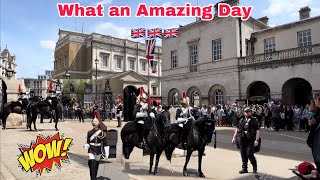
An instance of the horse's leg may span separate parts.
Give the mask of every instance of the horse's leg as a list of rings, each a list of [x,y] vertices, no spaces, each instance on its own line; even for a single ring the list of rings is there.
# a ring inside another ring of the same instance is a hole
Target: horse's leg
[[[149,174],[152,174],[152,168],[155,154],[154,153],[150,153],[150,165]]]
[[[58,117],[56,113],[54,117],[55,119],[54,118],[55,122],[55,127],[56,131],[59,131],[57,127],[58,121]]]
[[[40,116],[40,123],[43,123],[43,113],[41,113]]]
[[[155,166],[154,175],[156,175],[158,167],[160,157],[162,153],[162,150],[158,150],[156,157],[156,161]]]
[[[52,117],[53,115],[51,111],[49,115],[50,115],[50,122],[48,123],[52,123]]]
[[[183,168],[183,174],[184,176],[188,176],[187,170],[187,166],[189,162],[191,155],[193,151],[192,149],[188,149],[187,152],[186,160],[185,164]]]
[[[39,114],[36,114],[35,118],[33,118],[34,128],[36,132],[37,130],[36,125],[37,115]],[[31,128],[31,123],[30,125],[30,130]],[[42,113],[41,116],[42,118]]]
[[[200,150],[198,150],[198,169],[199,177],[205,177],[205,176],[202,171],[202,167],[201,169],[202,165],[202,160],[203,154],[205,149],[204,148],[200,148]]]
[[[10,113],[5,112],[5,110],[3,110],[2,124],[3,128],[1,129],[6,129],[6,121],[9,114]]]

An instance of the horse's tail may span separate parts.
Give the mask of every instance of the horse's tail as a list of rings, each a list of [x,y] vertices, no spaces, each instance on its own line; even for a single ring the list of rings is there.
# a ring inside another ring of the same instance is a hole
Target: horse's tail
[[[215,137],[214,142],[214,148],[216,148],[217,140],[216,142],[217,136],[217,134],[215,130],[214,132]]]

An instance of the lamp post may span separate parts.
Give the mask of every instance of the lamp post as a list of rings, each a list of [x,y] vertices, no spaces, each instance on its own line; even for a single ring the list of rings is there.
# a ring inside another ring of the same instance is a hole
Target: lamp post
[[[97,57],[95,61],[96,67],[96,68],[95,83],[96,81],[95,85],[96,83],[96,88],[95,101],[97,101],[97,96],[98,92],[96,91],[98,91],[97,78],[97,68],[99,59],[98,61]]]

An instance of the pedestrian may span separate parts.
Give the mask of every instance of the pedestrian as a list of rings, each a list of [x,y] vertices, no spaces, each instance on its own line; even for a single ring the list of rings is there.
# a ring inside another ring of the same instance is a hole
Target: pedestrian
[[[280,115],[281,111],[280,106],[279,107],[278,103],[273,103],[271,106],[272,120],[274,124],[274,129],[275,131],[279,131],[280,127],[280,123],[281,119]]]
[[[77,107],[76,106],[77,110],[77,115],[79,118],[79,122],[81,122],[81,119],[83,123],[84,121],[83,112],[83,108],[81,103],[80,101]]]
[[[285,116],[286,126],[288,131],[292,131],[293,129],[293,120],[292,122],[293,114],[294,114],[292,109],[291,106],[286,106]]]
[[[318,173],[320,173],[320,149],[319,145],[320,146],[319,142],[320,142],[319,136],[320,126],[320,94],[317,94],[315,95],[314,104],[311,103],[310,106],[311,106],[310,111],[315,114],[312,114],[312,116],[308,121],[309,129],[310,131],[307,140],[307,144],[312,148],[312,152],[317,169]]]
[[[239,171],[240,174],[247,173],[248,173],[248,159],[249,159],[253,167],[253,173],[257,173],[257,161],[254,155],[254,147],[258,146],[259,144],[260,139],[259,124],[256,118],[252,116],[252,111],[249,107],[244,110],[244,115],[245,117],[241,119],[238,126],[235,130],[232,141],[233,145],[236,141],[236,137],[238,140],[237,144],[239,145],[241,155],[242,163],[242,170]]]
[[[203,116],[208,117],[208,110],[207,105],[202,105],[201,112],[201,117],[205,117]],[[196,118],[196,120],[197,120],[197,119]]]
[[[91,180],[96,180],[97,178],[97,174],[102,153],[101,148],[102,145],[105,140],[106,135],[104,131],[105,129],[106,131],[106,126],[100,121],[95,117],[92,122],[93,128],[92,130],[88,131],[87,136],[87,142],[84,146],[85,149],[88,150],[89,160],[88,159],[88,164],[90,172],[90,176]]]
[[[118,126],[116,127],[121,127],[121,122],[122,114],[123,110],[122,103],[120,102],[117,107],[117,113],[116,111],[117,116]]]
[[[294,127],[295,131],[299,131],[300,130],[300,126],[301,114],[302,114],[301,109],[297,106],[299,105],[295,105],[293,110],[294,114],[293,119]]]
[[[263,126],[262,125],[262,117],[263,111],[261,106],[259,105],[257,105],[256,114],[257,114],[257,118],[259,123],[259,127]]]

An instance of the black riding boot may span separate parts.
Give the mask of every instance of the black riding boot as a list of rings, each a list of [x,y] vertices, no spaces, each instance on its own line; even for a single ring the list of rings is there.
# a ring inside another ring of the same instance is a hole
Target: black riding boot
[[[88,162],[88,164],[90,172],[90,178],[91,180],[95,180],[97,178],[93,178],[96,176],[94,176],[95,174],[95,160],[94,159],[90,159]]]
[[[242,144],[241,148],[240,149],[241,156],[242,162],[242,170],[239,171],[239,175],[240,174],[248,173],[247,166],[248,168],[248,161],[247,148],[246,146]]]
[[[95,161],[95,176],[93,177],[97,178],[98,169],[99,167],[99,162],[101,161]]]

